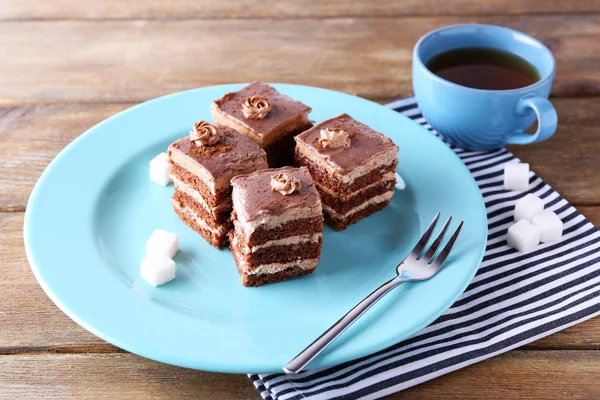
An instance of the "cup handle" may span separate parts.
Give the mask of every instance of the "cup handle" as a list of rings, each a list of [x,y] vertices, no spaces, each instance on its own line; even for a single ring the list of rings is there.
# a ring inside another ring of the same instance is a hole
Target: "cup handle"
[[[517,113],[522,114],[528,109],[532,109],[535,113],[537,117],[538,125],[537,131],[533,134],[528,134],[522,131],[514,134],[508,137],[506,144],[528,144],[542,141],[547,139],[553,135],[557,127],[557,116],[555,108],[548,99],[537,97],[532,98],[525,98],[520,100],[517,106]]]

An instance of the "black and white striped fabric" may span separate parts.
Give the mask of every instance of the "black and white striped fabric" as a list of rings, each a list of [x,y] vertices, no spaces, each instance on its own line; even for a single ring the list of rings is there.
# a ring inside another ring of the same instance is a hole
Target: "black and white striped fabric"
[[[506,230],[513,222],[514,202],[527,193],[506,192],[503,188],[503,168],[506,163],[518,162],[517,158],[505,149],[484,152],[464,150],[452,147],[471,171],[480,188],[487,206],[489,233],[484,259],[472,283],[454,305],[429,327],[410,339],[372,355],[333,367],[306,371],[294,377],[288,377],[284,374],[254,374],[249,377],[264,399],[292,400],[303,399],[338,399],[379,398],[521,346],[600,314],[600,232],[560,195],[533,173],[530,174],[530,192],[544,199],[546,209],[556,212],[565,224],[562,241],[543,244],[526,254],[516,252],[506,245]],[[414,97],[391,102],[388,106],[432,130],[420,113]]]

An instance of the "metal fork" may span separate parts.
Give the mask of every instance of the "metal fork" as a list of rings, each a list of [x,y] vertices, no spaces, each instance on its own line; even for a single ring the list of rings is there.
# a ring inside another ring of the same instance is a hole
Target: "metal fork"
[[[284,367],[283,371],[289,375],[295,375],[301,371],[330,344],[382,297],[403,282],[412,281],[420,281],[429,279],[440,270],[446,261],[462,229],[463,222],[461,222],[449,240],[436,257],[434,257],[439,248],[453,217],[448,218],[442,229],[428,249],[426,246],[434,231],[440,215],[438,213],[411,252],[396,268],[397,276],[381,286],[359,303]]]

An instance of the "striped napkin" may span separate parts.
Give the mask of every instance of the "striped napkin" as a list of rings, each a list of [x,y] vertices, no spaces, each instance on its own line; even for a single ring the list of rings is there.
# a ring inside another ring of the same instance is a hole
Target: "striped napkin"
[[[514,202],[528,193],[507,192],[503,188],[503,169],[505,164],[519,162],[515,156],[505,149],[490,151],[469,151],[452,147],[470,170],[479,185],[487,207],[489,233],[485,256],[476,276],[465,292],[449,310],[431,325],[413,337],[372,355],[333,367],[307,371],[291,378],[281,373],[248,375],[264,399],[292,400],[301,399],[336,399],[379,398],[429,380],[534,341],[600,314],[600,232],[560,195],[533,173],[530,173],[530,191],[543,199],[546,209],[556,212],[565,225],[562,241],[542,244],[532,251],[525,254],[517,252],[506,245],[506,230],[513,222]],[[437,135],[420,113],[414,97],[394,101],[387,106],[409,117]]]

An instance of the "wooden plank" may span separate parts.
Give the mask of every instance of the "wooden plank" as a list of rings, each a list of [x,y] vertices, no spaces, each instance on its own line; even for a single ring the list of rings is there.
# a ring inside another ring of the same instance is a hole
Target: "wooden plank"
[[[130,104],[31,104],[14,106],[0,106],[0,188],[0,211],[23,210],[33,186],[44,169],[60,150],[85,130],[104,119],[132,105]],[[581,99],[555,98],[554,102],[558,110],[560,122],[559,130],[553,138],[540,144],[524,146],[514,146],[510,149],[525,161],[531,163],[530,167],[575,205],[591,205],[600,203],[600,158],[595,155],[600,149],[599,119],[600,111],[600,98]]]
[[[260,399],[258,393],[244,375],[218,374],[184,369],[158,363],[129,354],[107,355],[80,355],[59,354],[55,355],[22,355],[0,356],[0,398],[59,398],[63,399],[86,398],[155,399],[159,398],[180,399],[196,398],[209,399]],[[600,371],[600,351],[512,351],[422,384],[391,396],[390,399],[500,399],[504,400],[525,398],[545,400],[570,398],[593,399],[600,398],[600,386],[596,380]]]
[[[450,2],[443,2],[435,0],[409,0],[400,2],[393,0],[375,0],[367,2],[358,2],[350,0],[312,0],[301,2],[290,0],[282,0],[268,6],[257,3],[254,7],[241,0],[222,2],[206,0],[182,0],[167,2],[159,0],[151,0],[142,2],[113,0],[98,2],[76,2],[65,0],[47,2],[36,0],[5,0],[0,9],[0,19],[9,20],[38,19],[184,19],[201,18],[205,19],[228,18],[269,18],[318,17],[322,18],[341,17],[366,17],[420,15],[450,15],[531,14],[580,13],[600,12],[600,2],[596,0],[569,2],[557,0],[526,0],[522,1],[502,0],[493,1],[457,0]]]
[[[225,83],[259,80],[294,83],[324,87],[356,94],[370,98],[394,98],[411,92],[411,68],[412,48],[421,35],[435,28],[454,23],[475,22],[498,24],[516,28],[534,35],[548,44],[556,55],[558,70],[554,92],[554,96],[600,95],[600,14],[581,15],[454,17],[414,17],[265,20],[260,19],[230,20],[102,21],[37,21],[0,23],[0,47],[4,56],[0,68],[0,102],[63,101],[140,101],[168,93],[195,87]]]
[[[132,104],[57,104],[53,105],[34,105],[0,106],[0,188],[0,211],[24,210],[27,200],[36,181],[51,160],[70,142],[90,127],[110,116],[132,105]]]
[[[57,308],[43,292],[37,283],[28,265],[24,251],[22,233],[23,213],[0,213],[0,259],[4,261],[0,266],[0,337],[0,354],[37,353],[44,352],[67,353],[114,353],[120,350],[89,333],[72,321]],[[527,346],[533,349],[569,349],[592,350],[597,349],[600,344],[600,318],[595,318]],[[600,226],[600,207],[580,208],[595,224]]]
[[[38,399],[42,398],[79,399],[152,399],[260,399],[258,393],[245,375],[216,374],[180,368],[156,362],[130,354],[96,355],[63,355],[26,355],[0,356],[0,398],[12,399],[19,398]]]

